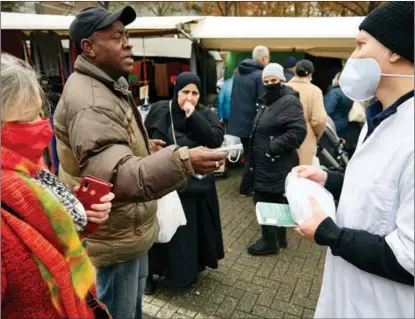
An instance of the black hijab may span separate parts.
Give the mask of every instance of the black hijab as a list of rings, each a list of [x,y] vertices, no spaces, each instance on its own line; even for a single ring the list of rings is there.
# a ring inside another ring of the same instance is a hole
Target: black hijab
[[[172,100],[172,113],[175,129],[175,130],[183,132],[187,132],[186,116],[185,112],[181,109],[178,103],[178,93],[185,87],[190,84],[194,84],[198,89],[200,94],[201,90],[201,81],[199,77],[195,73],[189,72],[183,72],[176,78],[176,82],[174,88],[174,94]]]

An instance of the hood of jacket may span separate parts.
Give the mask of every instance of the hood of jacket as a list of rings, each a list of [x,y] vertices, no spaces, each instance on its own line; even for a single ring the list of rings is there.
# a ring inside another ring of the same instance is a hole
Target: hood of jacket
[[[260,70],[261,72],[264,68],[264,65],[257,61],[252,59],[244,59],[239,66],[238,70],[240,74],[249,74],[255,71],[256,71]]]

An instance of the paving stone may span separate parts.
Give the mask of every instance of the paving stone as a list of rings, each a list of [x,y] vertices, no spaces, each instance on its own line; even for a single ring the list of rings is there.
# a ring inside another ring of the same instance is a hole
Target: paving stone
[[[250,259],[243,257],[239,257],[237,261],[237,263],[247,266],[253,267],[255,268],[259,268],[261,264],[259,261],[250,260]]]
[[[295,288],[295,286],[283,283],[280,288],[279,288],[275,298],[284,301],[289,302],[291,298],[293,292]]]
[[[294,291],[294,294],[299,296],[302,297],[306,298],[309,294],[311,288],[312,282],[311,280],[299,279],[297,283],[296,287]]]
[[[215,302],[207,301],[202,307],[202,312],[207,315],[214,315],[219,307],[219,304],[213,303]]]
[[[289,272],[279,272],[275,270],[271,273],[271,274],[269,278],[273,280],[288,284],[295,286],[297,282],[297,277],[295,273]]]
[[[186,316],[183,314],[175,313],[171,318],[174,319],[184,319],[193,318],[191,317]]]
[[[209,300],[213,302],[213,303],[220,304],[222,303],[225,298],[225,296],[221,294],[213,293],[209,298]]]
[[[272,304],[271,307],[271,308],[276,309],[285,313],[288,313],[292,315],[298,316],[300,317],[301,316],[303,311],[303,307],[290,303],[278,300],[279,299],[275,299]]]
[[[262,292],[259,296],[258,301],[257,299],[257,304],[260,305],[268,307],[270,307],[275,296],[277,292],[277,290],[266,288],[264,287]]]
[[[161,308],[157,306],[143,302],[142,309],[144,313],[150,316],[151,316],[155,317],[160,310]]]
[[[260,277],[269,278],[269,277],[273,270],[273,267],[268,264],[264,263],[260,266],[260,267],[256,274],[256,275]]]
[[[291,300],[292,303],[298,305],[314,310],[315,310],[317,303],[317,302],[318,301],[307,298],[305,298],[295,295],[294,294]]]
[[[310,299],[314,300],[318,300],[320,293],[320,291],[312,290],[310,290],[308,297]]]
[[[184,308],[180,308],[177,310],[177,314],[183,315],[190,318],[194,318],[196,315],[196,314],[201,310],[196,308],[190,309],[186,308],[182,307]]]
[[[276,292],[279,288],[281,286],[281,282],[273,280],[255,276],[252,280],[252,283],[258,285],[265,287],[270,288]]]
[[[221,285],[216,289],[214,293],[217,293],[221,295],[228,296],[239,299],[243,296],[244,292],[244,290],[238,288],[234,286],[235,287],[224,286],[226,285]]]
[[[210,271],[207,276],[207,278],[213,279],[214,280],[220,282],[223,280],[224,276],[223,274],[218,272],[212,271]]]
[[[238,303],[238,299],[230,297],[226,297],[219,307],[216,313],[218,316],[226,318],[230,318]]]
[[[218,269],[208,269],[200,274],[199,281],[192,287],[172,289],[165,286],[162,279],[157,279],[159,285],[156,294],[152,296],[143,296],[143,319],[158,319],[191,318],[196,319],[219,318],[297,318],[312,318],[321,287],[323,270],[325,261],[326,249],[301,239],[292,229],[287,229],[288,249],[281,249],[277,255],[263,256],[252,256],[247,253],[247,246],[260,237],[260,227],[257,222],[252,198],[239,197],[239,187],[242,170],[238,169],[228,169],[229,178],[217,178],[217,187],[220,204],[223,235],[225,250],[225,258],[219,261]]]
[[[252,312],[253,314],[258,316],[262,318],[270,318],[268,319],[277,318],[283,318],[283,313],[273,309],[271,309],[267,307],[257,305],[253,308]]]
[[[224,277],[221,283],[225,285],[233,286],[236,282],[240,276],[241,274],[241,272],[235,271],[231,271]]]
[[[236,309],[231,317],[233,319],[259,319],[262,317],[256,316],[250,313],[247,313],[237,310]]]
[[[258,295],[253,293],[247,292],[246,291],[240,300],[237,306],[237,309],[247,313],[250,313],[252,309],[255,304],[258,297]]]
[[[245,266],[245,268],[242,272],[241,277],[240,275],[240,280],[248,282],[251,282],[256,273],[256,269],[248,266]]]
[[[178,309],[179,308],[172,305],[166,304],[157,314],[157,318],[165,318],[167,319],[172,318],[177,311]]]
[[[315,312],[312,310],[306,308],[306,310],[305,308],[303,314],[302,318],[305,318],[310,319],[314,318],[314,316]]]
[[[238,281],[235,285],[234,287],[250,292],[257,294],[263,293],[262,292],[264,288],[261,286],[246,282],[240,281]]]

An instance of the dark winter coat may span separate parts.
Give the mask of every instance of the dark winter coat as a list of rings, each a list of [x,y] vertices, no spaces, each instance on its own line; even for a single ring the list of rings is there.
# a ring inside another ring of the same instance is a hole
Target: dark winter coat
[[[286,82],[289,82],[291,79],[295,77],[295,73],[291,70],[287,69],[284,69],[284,75],[286,79],[285,83]]]
[[[228,134],[243,138],[247,138],[251,133],[256,112],[256,103],[258,99],[262,94],[262,72],[264,65],[252,59],[245,59],[239,66],[238,71],[235,75],[233,83],[231,101],[231,106],[227,130]]]
[[[295,166],[299,165],[299,158],[297,150],[303,142],[307,133],[306,123],[304,118],[302,105],[299,99],[297,92],[286,86],[282,86],[280,96],[275,102],[268,106],[264,105],[261,98],[258,104],[259,109],[254,121],[254,126],[250,143],[251,160],[250,164],[253,170],[254,174],[253,188],[255,192],[275,194],[280,194],[284,193],[285,180],[287,175]]]
[[[348,132],[348,128],[349,124],[348,115],[353,105],[353,101],[344,94],[339,86],[334,86],[324,97],[324,105],[327,113],[334,122],[335,124],[337,135],[340,137],[345,138]]]

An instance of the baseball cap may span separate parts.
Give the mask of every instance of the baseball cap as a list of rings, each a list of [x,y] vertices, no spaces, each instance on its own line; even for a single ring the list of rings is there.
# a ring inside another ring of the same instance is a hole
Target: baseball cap
[[[125,26],[133,22],[136,18],[136,12],[131,6],[127,6],[114,13],[110,12],[104,8],[100,7],[90,7],[85,9],[78,14],[72,22],[69,28],[69,33],[70,37],[75,44],[79,47],[82,40],[87,38],[93,34],[94,32],[105,28],[109,26],[115,22],[115,21],[120,20]]]

